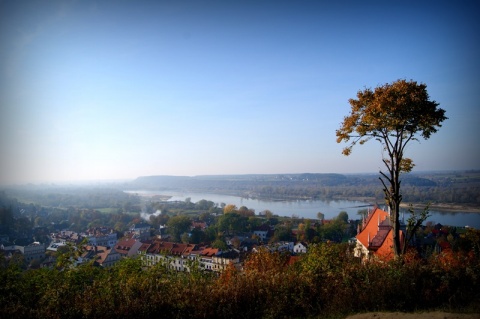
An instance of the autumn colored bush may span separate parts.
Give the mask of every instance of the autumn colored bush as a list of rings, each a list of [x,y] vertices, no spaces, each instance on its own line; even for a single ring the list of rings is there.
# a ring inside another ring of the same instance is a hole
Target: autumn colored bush
[[[0,317],[35,318],[146,318],[305,318],[343,317],[352,313],[372,311],[423,311],[436,309],[480,311],[480,258],[475,249],[442,252],[423,259],[410,252],[403,257],[388,262],[376,261],[362,262],[354,256],[348,244],[321,243],[309,246],[309,252],[293,262],[287,254],[262,250],[249,256],[241,270],[231,266],[221,275],[196,271],[190,273],[173,271],[161,265],[143,270],[140,259],[125,259],[108,269],[87,265],[60,270],[52,269],[23,270],[14,264],[0,266]]]

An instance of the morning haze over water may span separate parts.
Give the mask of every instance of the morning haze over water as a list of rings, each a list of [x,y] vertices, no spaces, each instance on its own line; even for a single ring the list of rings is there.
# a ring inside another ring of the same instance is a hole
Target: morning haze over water
[[[359,201],[343,200],[266,200],[247,198],[237,196],[205,193],[162,191],[138,190],[134,190],[125,192],[144,196],[163,195],[172,197],[168,201],[184,201],[189,197],[191,202],[197,202],[203,199],[214,202],[218,205],[222,203],[235,205],[238,207],[244,206],[255,210],[256,214],[265,210],[269,210],[275,214],[281,216],[290,216],[294,215],[303,218],[317,219],[317,212],[322,212],[327,220],[337,216],[339,212],[344,211],[348,213],[350,219],[359,219],[358,211],[362,209],[372,208],[375,203],[371,203]],[[431,217],[426,220],[441,224],[460,227],[468,226],[480,229],[480,215],[476,213],[438,211],[430,210]],[[408,211],[404,211],[405,221],[408,219],[409,215]],[[381,209],[386,209],[381,203],[377,203]]]

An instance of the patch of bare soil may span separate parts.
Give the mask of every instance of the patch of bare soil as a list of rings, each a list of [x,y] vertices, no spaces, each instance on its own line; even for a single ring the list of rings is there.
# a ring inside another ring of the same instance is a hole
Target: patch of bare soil
[[[385,312],[375,312],[359,314],[352,315],[347,317],[346,319],[480,319],[480,314],[471,314],[449,313],[437,311],[435,312],[413,313],[391,312],[393,313]]]

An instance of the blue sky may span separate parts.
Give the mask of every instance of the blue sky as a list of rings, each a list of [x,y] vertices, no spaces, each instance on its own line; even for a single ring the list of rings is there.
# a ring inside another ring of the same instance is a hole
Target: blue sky
[[[359,90],[402,79],[426,83],[431,99],[439,102],[449,118],[430,140],[408,146],[406,155],[414,160],[417,170],[480,169],[479,135],[479,37],[480,25],[474,2],[406,1],[394,4],[380,1],[247,1],[0,1],[0,182],[5,183],[114,179],[128,179],[146,175],[180,175],[327,172],[346,173],[378,172],[382,168],[380,143],[373,141],[356,148],[348,158],[340,154],[344,144],[336,144],[335,131],[350,110],[348,102]]]

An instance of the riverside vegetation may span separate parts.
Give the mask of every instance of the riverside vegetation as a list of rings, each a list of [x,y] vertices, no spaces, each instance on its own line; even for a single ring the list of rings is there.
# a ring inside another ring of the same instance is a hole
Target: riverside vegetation
[[[305,199],[348,200],[360,199],[373,203],[384,203],[384,195],[379,183],[378,174],[338,174],[305,173],[301,174],[268,174],[197,176],[192,177],[182,176],[144,176],[129,182],[89,185],[30,185],[5,187],[3,191],[20,201],[48,207],[67,208],[112,208],[123,213],[131,210],[139,205],[139,196],[123,193],[123,190],[143,190],[222,194],[251,198],[278,200],[300,200]],[[416,204],[421,203],[430,203],[430,209],[440,205],[447,209],[451,207],[472,208],[478,211],[480,202],[480,170],[468,171],[414,172],[402,175],[402,191],[404,202]]]
[[[293,264],[287,255],[262,251],[251,255],[244,261],[244,270],[229,269],[218,276],[198,271],[187,273],[174,272],[160,265],[145,270],[139,259],[124,259],[111,268],[106,269],[87,264],[74,268],[57,265],[57,267],[25,270],[23,260],[0,258],[0,317],[41,318],[114,318],[132,316],[139,318],[320,318],[342,318],[353,313],[376,311],[418,311],[441,310],[480,313],[480,230],[468,229],[451,248],[440,253],[410,251],[390,262],[374,262],[363,263],[352,255],[352,247],[345,243],[319,243],[309,246],[309,251]],[[32,229],[32,235],[39,241],[51,231],[66,227],[82,228],[110,223],[119,233],[133,222],[141,221],[140,212],[154,213],[158,208],[163,214],[150,216],[149,222],[155,227],[178,215],[193,212],[204,219],[212,217],[223,209],[208,201],[176,203],[154,202],[142,203],[138,197],[111,190],[62,193],[55,194],[48,190],[35,199],[31,192],[32,200],[27,204],[7,198],[5,193],[0,193],[3,207],[1,216],[2,226],[8,226],[12,234],[22,234],[28,229]],[[256,222],[257,218],[246,209],[245,216],[249,222]],[[51,206],[42,208],[41,200],[57,202]],[[320,233],[320,239],[327,238],[328,232]],[[85,201],[93,206],[85,209]]]
[[[0,317],[43,318],[120,318],[125,317],[148,318],[341,318],[353,313],[376,311],[423,311],[432,310],[463,311],[480,313],[480,234],[479,230],[469,229],[465,235],[462,245],[455,249],[421,258],[411,251],[390,262],[371,262],[363,263],[352,255],[352,247],[345,243],[321,243],[311,246],[308,252],[293,264],[287,255],[265,251],[251,254],[245,262],[243,271],[230,268],[219,276],[197,271],[186,273],[172,271],[161,265],[143,270],[140,259],[124,259],[111,268],[105,269],[88,264],[77,267],[47,268],[23,271],[14,261],[7,264],[3,259],[0,268]]]

